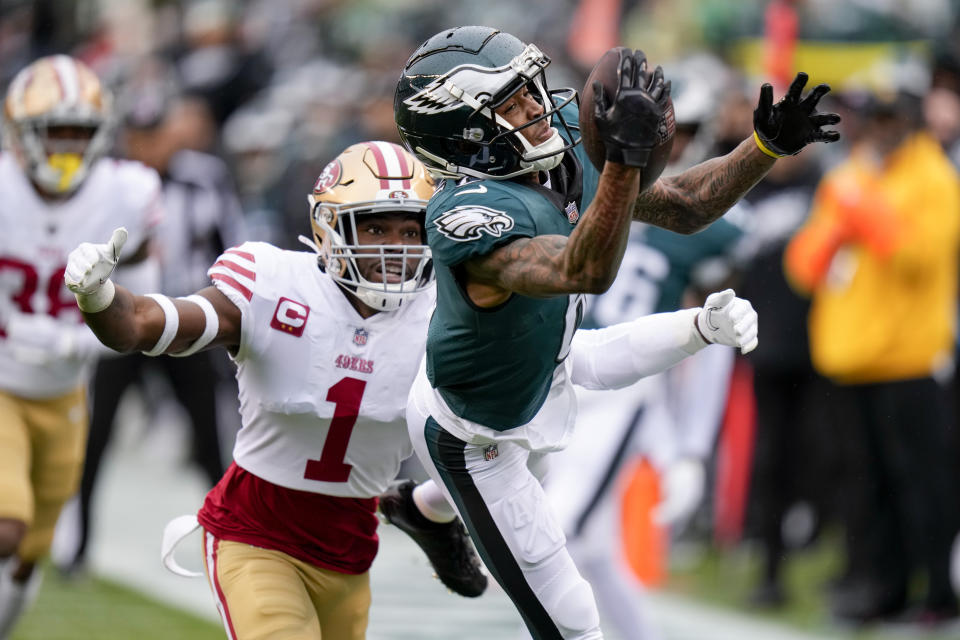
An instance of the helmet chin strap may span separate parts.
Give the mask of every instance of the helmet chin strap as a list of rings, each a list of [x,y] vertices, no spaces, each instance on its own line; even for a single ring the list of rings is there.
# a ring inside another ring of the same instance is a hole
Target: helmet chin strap
[[[551,136],[545,141],[537,145],[532,145],[524,135],[522,131],[517,130],[499,114],[494,114],[495,121],[501,126],[512,131],[523,147],[525,151],[519,164],[521,170],[511,174],[511,176],[527,173],[552,170],[558,166],[562,160],[565,143],[559,132],[555,127],[551,127]],[[526,158],[538,158],[534,160],[526,160]]]
[[[535,157],[547,154],[551,154],[533,161],[521,160],[520,166],[531,171],[549,171],[557,167],[562,160],[565,143],[558,130],[552,127],[552,133],[549,139],[536,146],[531,145],[521,133],[516,134],[520,139],[527,152],[523,157]]]
[[[385,288],[380,290],[378,285],[358,275],[357,278],[359,286],[351,293],[368,306],[379,311],[393,311],[399,308],[405,299],[412,294],[409,290],[404,292],[404,285],[413,281],[411,280],[398,283],[381,285]]]

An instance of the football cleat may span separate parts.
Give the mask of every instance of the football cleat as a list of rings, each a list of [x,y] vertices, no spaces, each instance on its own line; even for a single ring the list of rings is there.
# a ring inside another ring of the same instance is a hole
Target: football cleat
[[[465,597],[479,597],[487,588],[487,577],[483,571],[481,563],[470,541],[467,533],[459,517],[448,523],[438,523],[427,520],[417,509],[413,501],[412,492],[416,485],[412,480],[400,480],[394,482],[380,498],[379,503],[380,512],[385,521],[405,532],[424,552],[441,582],[450,590]]]

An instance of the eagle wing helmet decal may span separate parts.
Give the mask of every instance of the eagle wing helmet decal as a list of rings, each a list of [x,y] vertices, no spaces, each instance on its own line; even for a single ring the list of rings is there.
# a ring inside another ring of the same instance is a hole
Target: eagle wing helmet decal
[[[484,103],[483,97],[490,97],[503,84],[504,76],[511,70],[507,67],[493,71],[487,68],[471,65],[463,65],[453,69],[447,74],[431,82],[420,91],[404,101],[412,112],[430,115],[459,109],[465,103],[461,98],[465,94],[474,97]],[[461,97],[456,97],[450,92],[452,87]]]
[[[430,115],[455,110],[465,104],[476,110],[483,108],[491,98],[519,77],[530,80],[547,65],[548,59],[535,45],[528,45],[521,54],[504,66],[492,68],[469,64],[460,65],[426,85],[422,90],[403,101],[412,112]]]
[[[482,233],[499,238],[503,232],[512,229],[514,225],[514,220],[502,211],[475,205],[464,205],[453,209],[438,217],[434,223],[439,232],[453,241],[462,242],[479,239]]]

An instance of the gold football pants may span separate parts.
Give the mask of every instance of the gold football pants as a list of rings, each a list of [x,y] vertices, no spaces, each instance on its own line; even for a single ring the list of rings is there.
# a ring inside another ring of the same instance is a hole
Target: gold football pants
[[[88,422],[85,388],[79,387],[64,395],[46,399],[28,399],[0,391],[0,517],[23,521],[27,526],[27,532],[18,549],[17,556],[25,562],[33,562],[44,556],[50,548],[55,525],[63,505],[76,492],[82,467]]]
[[[345,574],[314,566],[279,551],[261,548],[242,543],[218,539],[204,530],[204,560],[206,572],[229,640],[364,640],[366,631],[371,597],[368,572],[357,575]]]

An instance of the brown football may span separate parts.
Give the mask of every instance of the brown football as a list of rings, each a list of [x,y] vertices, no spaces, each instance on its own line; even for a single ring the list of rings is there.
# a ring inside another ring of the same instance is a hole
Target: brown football
[[[627,56],[633,52],[624,47],[616,47],[607,51],[597,63],[589,75],[580,97],[579,124],[582,143],[586,152],[592,163],[598,170],[602,170],[605,160],[606,151],[603,143],[599,138],[594,117],[595,96],[593,89],[594,82],[600,82],[611,99],[615,96],[619,85],[620,63],[620,52],[624,51]],[[641,190],[646,189],[655,182],[665,168],[672,148],[675,125],[672,101],[668,99],[668,106],[659,123],[657,139],[646,166],[641,169]],[[648,61],[648,68],[655,68]]]

